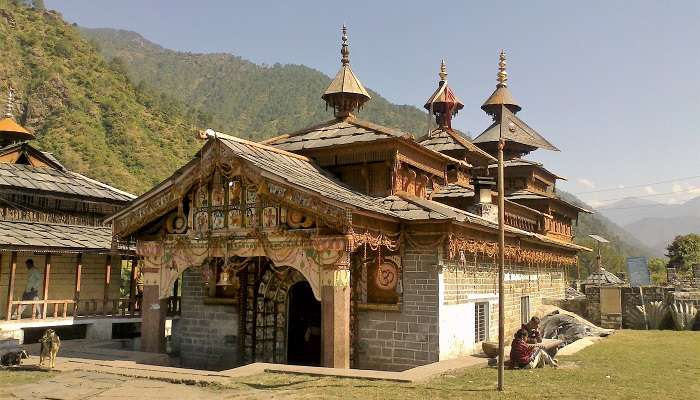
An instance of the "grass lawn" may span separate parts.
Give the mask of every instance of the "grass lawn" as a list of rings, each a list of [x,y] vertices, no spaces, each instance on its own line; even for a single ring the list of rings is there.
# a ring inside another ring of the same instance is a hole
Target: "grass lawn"
[[[447,375],[423,383],[406,384],[350,379],[324,378],[295,375],[267,374],[234,380],[226,390],[242,391],[253,390],[257,396],[267,393],[269,397],[297,397],[323,399],[333,398],[352,399],[531,399],[555,398],[562,399],[700,399],[700,332],[652,331],[620,331],[611,337],[585,349],[575,355],[560,358],[561,367],[557,369],[519,370],[506,370],[505,377],[506,393],[495,392],[497,370],[493,368],[472,368],[453,376]]]
[[[24,369],[20,370],[16,370],[0,369],[0,388],[31,383],[50,378],[56,375],[55,373],[37,370],[28,370]]]

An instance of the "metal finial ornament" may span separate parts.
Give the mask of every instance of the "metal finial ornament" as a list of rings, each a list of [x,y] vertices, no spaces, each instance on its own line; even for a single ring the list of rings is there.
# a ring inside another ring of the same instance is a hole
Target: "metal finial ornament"
[[[345,66],[349,65],[349,48],[348,43],[347,28],[345,24],[343,24],[342,29],[342,41],[341,54],[342,56],[341,61],[343,66]]]
[[[442,59],[441,62],[439,75],[440,79],[442,82],[446,82],[447,78],[447,73],[446,64],[444,59]]]
[[[8,96],[7,100],[5,117],[12,118],[13,118],[14,98],[14,89],[10,86],[8,89]]]
[[[498,86],[507,86],[508,76],[506,69],[507,64],[506,59],[506,55],[504,50],[501,50],[499,57],[499,71],[497,75]]]

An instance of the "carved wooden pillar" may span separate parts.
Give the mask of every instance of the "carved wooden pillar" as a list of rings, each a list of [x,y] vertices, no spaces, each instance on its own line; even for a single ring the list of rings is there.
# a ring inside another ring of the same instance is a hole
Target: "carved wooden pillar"
[[[11,254],[10,265],[10,272],[9,279],[8,283],[7,308],[6,320],[11,320],[12,307],[12,303],[14,295],[14,289],[16,276],[17,254],[14,250]]]
[[[105,262],[105,276],[103,294],[103,305],[102,307],[103,315],[107,315],[107,306],[109,299],[109,293],[111,280],[112,260],[111,255],[107,255]]]
[[[43,286],[43,293],[42,300],[44,301],[43,305],[42,314],[42,318],[46,320],[48,306],[47,302],[48,298],[49,286],[50,281],[51,261],[51,253],[47,253],[45,256],[44,279]]]
[[[74,300],[74,304],[73,317],[77,316],[80,298],[81,285],[82,263],[82,253],[77,253],[77,259],[75,273],[75,279]]]
[[[324,367],[343,368],[350,368],[350,269],[348,264],[341,264],[324,268],[321,290],[322,328],[322,363]]]
[[[136,270],[138,262],[138,258],[133,258],[131,261],[131,267],[129,287],[129,315],[133,316],[135,309],[135,298],[136,292],[135,294],[136,286]]]

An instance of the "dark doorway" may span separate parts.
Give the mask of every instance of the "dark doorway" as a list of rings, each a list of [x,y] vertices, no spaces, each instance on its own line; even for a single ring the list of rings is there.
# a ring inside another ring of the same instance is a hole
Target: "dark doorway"
[[[308,282],[304,281],[295,284],[289,289],[288,310],[287,364],[316,366],[320,366],[321,358],[321,304],[316,299]]]

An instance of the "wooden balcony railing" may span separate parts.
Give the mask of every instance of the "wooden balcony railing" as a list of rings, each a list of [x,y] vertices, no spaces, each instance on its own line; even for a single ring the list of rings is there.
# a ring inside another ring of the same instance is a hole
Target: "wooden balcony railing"
[[[83,317],[113,317],[111,318],[139,317],[141,313],[137,299],[123,298],[119,299],[87,299],[76,301],[67,299],[55,300],[11,301],[8,309],[10,312],[6,319],[37,320],[52,318]],[[168,312],[170,312],[172,303],[172,313],[179,313],[179,298],[174,298],[168,300]],[[19,310],[24,306],[22,315],[17,316]],[[32,313],[28,316],[26,316],[28,312]]]

